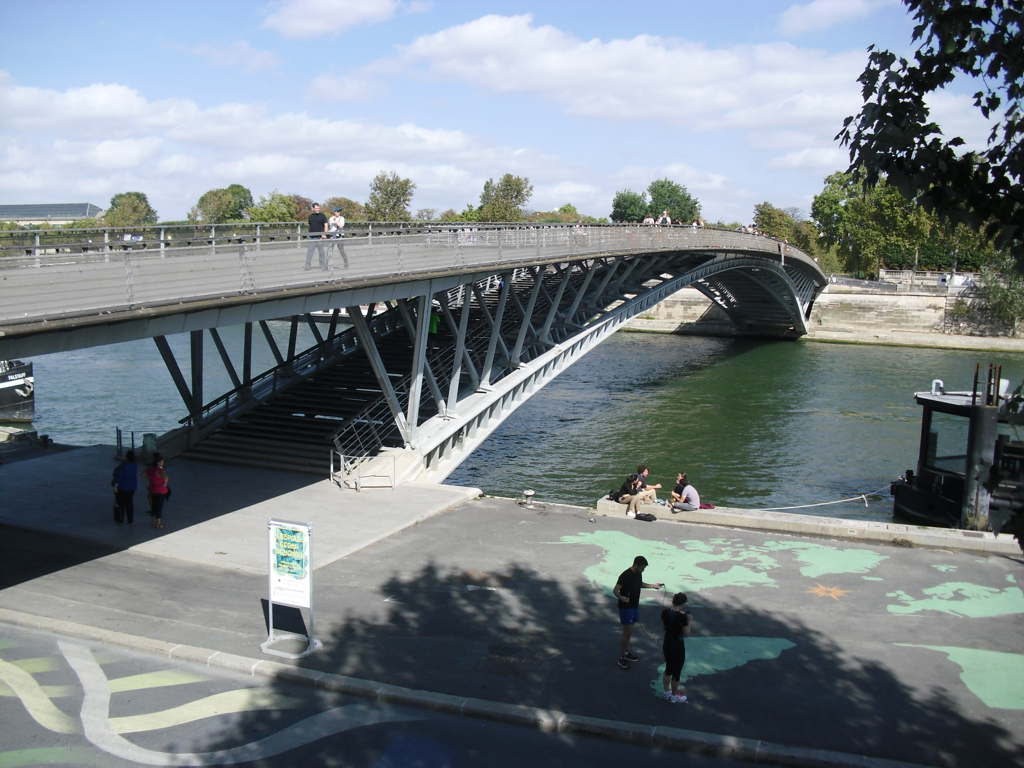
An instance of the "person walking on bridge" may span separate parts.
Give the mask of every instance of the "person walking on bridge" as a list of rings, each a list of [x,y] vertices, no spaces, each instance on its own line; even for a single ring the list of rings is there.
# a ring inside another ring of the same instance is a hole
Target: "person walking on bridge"
[[[636,556],[632,566],[624,571],[618,578],[613,591],[614,596],[618,599],[618,606],[622,631],[618,667],[629,670],[631,661],[639,661],[638,657],[628,650],[633,629],[639,618],[639,603],[642,589],[662,589],[664,583],[647,583],[642,580],[642,573],[649,563],[644,556]]]
[[[319,266],[322,270],[327,268],[324,241],[327,237],[326,231],[328,222],[327,218],[321,211],[319,203],[313,203],[312,212],[308,218],[308,239],[306,259],[304,269],[308,270],[312,268],[312,256],[315,248],[318,254]]]
[[[345,224],[345,219],[339,207],[335,207],[332,212],[332,215],[328,221],[328,230],[330,234],[330,242],[328,246],[328,264],[330,264],[330,255],[333,250],[337,250],[342,257],[345,269],[349,266],[347,255],[344,248],[343,237],[343,231]]]

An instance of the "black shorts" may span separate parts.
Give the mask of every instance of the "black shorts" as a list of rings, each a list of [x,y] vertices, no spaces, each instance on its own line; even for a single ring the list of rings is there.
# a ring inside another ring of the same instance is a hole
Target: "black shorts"
[[[678,648],[663,648],[664,656],[666,664],[665,674],[672,679],[679,680],[685,661],[685,647],[681,646]]]

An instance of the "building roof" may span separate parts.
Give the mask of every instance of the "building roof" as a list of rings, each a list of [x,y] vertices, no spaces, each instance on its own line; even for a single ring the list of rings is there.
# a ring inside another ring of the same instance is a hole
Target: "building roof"
[[[59,204],[34,204],[0,205],[0,220],[8,221],[27,220],[43,220],[50,219],[73,220],[89,218],[98,218],[105,210],[91,203],[61,203]]]

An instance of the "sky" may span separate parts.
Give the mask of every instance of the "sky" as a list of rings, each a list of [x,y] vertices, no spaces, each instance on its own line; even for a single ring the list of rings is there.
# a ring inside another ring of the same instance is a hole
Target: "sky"
[[[240,183],[258,198],[275,190],[321,200],[337,195],[364,202],[375,174],[394,171],[416,183],[411,209],[475,207],[485,181],[509,173],[528,177],[534,188],[528,208],[549,211],[570,202],[583,214],[608,217],[616,190],[644,190],[653,179],[672,178],[697,198],[708,221],[750,221],[755,203],[808,210],[826,175],[848,166],[847,152],[833,140],[845,118],[860,109],[860,75],[871,44],[909,54],[913,22],[898,0],[544,0],[302,0],[108,1],[0,0],[0,204],[88,202],[104,207],[115,192],[144,191],[161,220],[182,220],[204,191]],[[939,94],[930,105],[941,126],[983,146],[985,130],[964,91]]]

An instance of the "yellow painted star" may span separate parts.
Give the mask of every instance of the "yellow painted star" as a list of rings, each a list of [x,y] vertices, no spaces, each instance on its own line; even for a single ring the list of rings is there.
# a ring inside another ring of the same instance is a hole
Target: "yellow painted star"
[[[816,583],[816,587],[805,592],[814,594],[818,597],[830,597],[838,601],[843,596],[851,593],[853,591],[843,590],[836,587],[828,587],[824,586],[819,583]]]

